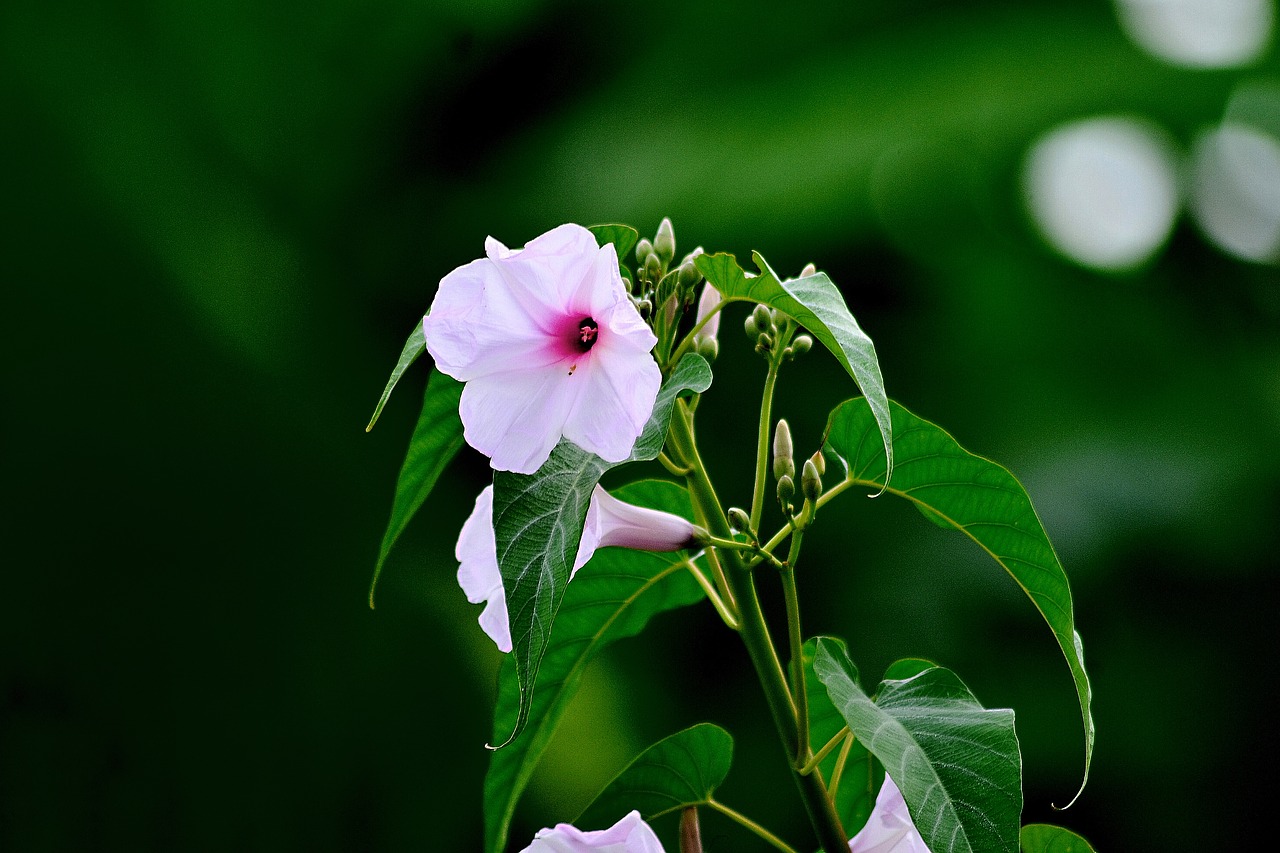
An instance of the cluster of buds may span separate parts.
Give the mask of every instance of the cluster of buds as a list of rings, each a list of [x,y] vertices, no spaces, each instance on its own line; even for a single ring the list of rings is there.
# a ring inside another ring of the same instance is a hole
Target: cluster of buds
[[[794,516],[795,510],[793,502],[796,492],[796,471],[793,446],[789,425],[784,418],[778,421],[774,434],[772,468],[776,484],[776,495],[783,512],[789,517]],[[810,504],[815,504],[823,491],[822,476],[825,471],[825,460],[820,450],[803,463],[800,476],[800,486],[803,499]]]
[[[788,344],[786,341],[795,328],[794,320],[781,311],[758,304],[745,321],[744,330],[749,340],[753,341],[755,351],[767,358],[771,358],[777,344],[783,341],[782,360],[789,361],[809,351],[814,343],[808,334],[797,334]],[[801,278],[817,273],[814,264],[808,264],[801,273]]]
[[[684,312],[693,303],[694,293],[701,277],[693,261],[702,252],[701,248],[695,249],[677,265],[673,265],[676,248],[673,226],[669,218],[663,218],[653,240],[640,239],[635,247],[636,267],[636,283],[629,288],[632,298],[641,314],[647,320],[658,312],[653,325],[661,338],[663,331],[673,330]]]

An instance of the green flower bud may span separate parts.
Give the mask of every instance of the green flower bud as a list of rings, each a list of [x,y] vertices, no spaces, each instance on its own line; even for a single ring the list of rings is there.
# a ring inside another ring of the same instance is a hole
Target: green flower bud
[[[667,264],[673,259],[675,252],[675,239],[672,224],[670,218],[664,218],[658,228],[653,244],[653,249],[659,257],[663,265]]]
[[[661,276],[661,270],[662,264],[659,256],[655,253],[650,253],[644,261],[645,274],[653,281],[658,281]]]
[[[745,511],[737,507],[730,507],[727,511],[727,518],[732,528],[739,532],[746,533],[750,533],[750,521],[749,517]]]
[[[637,309],[643,319],[646,320],[651,316],[653,306],[650,300],[648,298],[637,301]]]
[[[701,274],[697,269],[692,260],[685,262],[679,269],[679,283],[682,289],[691,292],[701,278]]]
[[[761,304],[757,304],[752,315],[752,319],[758,333],[764,333],[772,331],[774,325],[771,313],[768,308]]]
[[[802,334],[795,337],[790,347],[795,355],[800,355],[806,353],[812,348],[813,340],[810,336]]]
[[[790,503],[795,493],[795,486],[792,477],[784,474],[777,482],[777,495],[778,499],[784,506]]]
[[[641,238],[636,245],[635,251],[636,259],[640,266],[644,266],[649,255],[654,253],[654,248],[651,242],[647,239]]]
[[[795,477],[795,467],[793,453],[793,445],[789,427],[785,419],[780,419],[777,424],[773,444],[773,472],[776,480],[785,476]]]
[[[806,499],[812,502],[816,502],[822,493],[823,486],[820,474],[812,459],[804,461],[801,479],[802,490]]]
[[[773,347],[773,337],[767,333],[762,333],[758,335],[757,342],[757,348],[761,351],[767,351]]]
[[[754,315],[748,315],[744,322],[744,330],[748,338],[754,342],[758,338],[760,331],[756,325]]]
[[[821,450],[815,452],[809,461],[812,461],[819,475],[825,475],[826,468],[824,455]]]
[[[704,338],[697,341],[697,352],[709,362],[714,362],[718,355],[719,346],[717,340],[713,338]]]

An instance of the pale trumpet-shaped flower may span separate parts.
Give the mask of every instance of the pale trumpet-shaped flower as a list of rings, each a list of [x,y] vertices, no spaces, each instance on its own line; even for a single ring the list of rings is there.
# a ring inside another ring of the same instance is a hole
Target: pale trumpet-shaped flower
[[[562,823],[539,831],[530,845],[520,853],[608,853],[666,853],[653,830],[641,817],[638,811],[633,810],[610,828],[596,831],[581,831],[571,825]]]
[[[696,546],[703,532],[684,518],[665,512],[631,505],[615,498],[597,484],[592,494],[578,550],[571,571],[570,578],[589,561],[598,548],[612,546],[651,551],[673,551]],[[473,511],[462,527],[454,553],[460,564],[457,575],[459,584],[471,603],[487,602],[478,622],[501,652],[510,652],[512,648],[509,619],[497,554],[493,520],[493,488],[490,484],[478,496]]]
[[[490,457],[492,468],[531,475],[540,468],[562,436],[611,463],[626,460],[652,412],[662,373],[650,353],[657,340],[626,293],[613,244],[598,247],[592,233],[580,226],[566,223],[534,239],[522,249],[512,250],[490,237],[486,242],[486,256],[456,269],[444,277],[423,326],[427,348],[440,371],[466,384],[459,404],[465,439],[471,446]]]
[[[904,798],[892,779],[886,774],[874,807],[865,826],[849,841],[850,853],[931,853],[911,819]]]

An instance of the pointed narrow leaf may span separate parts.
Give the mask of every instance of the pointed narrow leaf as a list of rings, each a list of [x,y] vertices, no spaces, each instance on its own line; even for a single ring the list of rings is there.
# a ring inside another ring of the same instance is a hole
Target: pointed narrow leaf
[[[644,751],[610,782],[573,823],[580,827],[609,826],[635,808],[647,822],[686,807],[704,805],[710,802],[713,792],[727,776],[732,760],[734,741],[729,733],[714,724],[701,723],[665,738]]]
[[[918,417],[895,402],[891,404],[897,458],[896,471],[889,492],[912,501],[936,525],[958,529],[989,553],[1021,586],[1050,627],[1066,659],[1075,683],[1083,722],[1085,754],[1081,791],[1088,779],[1094,742],[1094,726],[1091,714],[1091,689],[1084,665],[1081,641],[1075,630],[1072,598],[1067,577],[1024,489],[1012,474],[993,462],[967,452],[943,429]],[[865,400],[855,398],[838,406],[828,419],[825,455],[845,468],[843,487],[884,488],[886,461],[874,436],[877,424]]]
[[[507,603],[513,646],[512,653],[521,688],[520,713],[510,734],[499,744],[504,747],[523,730],[532,698],[531,694],[576,555],[591,493],[604,472],[615,466],[563,439],[540,470],[531,476],[499,471],[494,476],[494,525],[497,551]],[[659,392],[651,417],[627,461],[642,461],[656,458],[663,444],[675,398],[686,391],[704,391],[710,386],[711,372],[706,360],[696,355],[685,356]]]
[[[882,772],[861,742],[855,739],[848,749],[835,797],[836,811],[847,834],[853,835],[864,825],[874,805],[875,793],[879,788]],[[806,675],[805,687],[808,703],[811,748],[815,753],[822,748],[846,726],[844,718],[832,702],[826,689],[813,668],[819,638],[811,638],[803,645],[803,657]],[[837,747],[819,765],[819,770],[829,789],[843,747]],[[845,650],[844,641],[837,638],[822,638]]]
[[[824,273],[782,281],[757,252],[752,257],[760,271],[759,275],[748,279],[732,254],[700,255],[695,262],[698,269],[726,300],[761,303],[780,310],[795,319],[828,349],[856,382],[871,406],[881,437],[890,479],[894,468],[894,450],[889,404],[874,344],[857,324],[838,289]]]
[[[601,247],[610,243],[614,244],[620,264],[625,264],[627,257],[638,241],[638,231],[631,226],[620,224],[605,224],[601,225],[589,226],[588,230],[593,234]]]
[[[403,348],[400,356],[377,403],[370,421],[366,427],[366,432],[370,431],[376,423],[385,405],[394,389],[405,372],[426,350],[425,335],[420,321],[409,336]]]
[[[529,725],[523,736],[504,748],[490,753],[490,763],[484,785],[485,850],[500,853],[505,849],[510,822],[516,804],[577,689],[587,666],[599,651],[619,639],[639,634],[655,614],[697,602],[704,597],[701,588],[685,568],[686,553],[653,553],[605,547],[578,573],[568,588],[533,691]],[[693,518],[687,491],[671,482],[648,480],[622,487],[614,496],[631,503]],[[513,660],[508,656],[500,671],[494,721],[494,741],[507,736],[514,728],[520,712],[520,689]]]
[[[819,637],[813,669],[853,733],[880,762],[902,792],[914,824],[932,853],[1016,853],[1022,802],[1020,754],[1011,709],[989,710],[982,707],[955,674],[941,667],[932,667],[909,679],[881,682],[875,703],[857,684],[856,671],[842,647],[828,639]]]
[[[463,427],[458,414],[462,384],[433,368],[427,384],[421,413],[408,447],[397,481],[391,516],[381,544],[369,592],[369,605],[373,608],[375,589],[386,559],[398,538],[426,499],[443,470],[463,445]]]
[[[1021,829],[1021,853],[1095,853],[1094,848],[1081,836],[1060,827],[1044,824],[1030,824]]]

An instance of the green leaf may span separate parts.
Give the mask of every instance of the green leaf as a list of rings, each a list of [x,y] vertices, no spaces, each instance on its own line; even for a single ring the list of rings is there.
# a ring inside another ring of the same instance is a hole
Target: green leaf
[[[414,328],[406,341],[398,361],[377,403],[370,421],[366,427],[366,432],[370,432],[379,418],[382,411],[392,392],[405,372],[426,351],[426,345],[423,327],[420,321]]]
[[[655,614],[697,602],[704,597],[701,588],[685,568],[686,554],[645,552],[605,547],[577,574],[568,588],[533,689],[528,727],[521,738],[492,754],[484,785],[485,849],[491,853],[504,851],[513,810],[578,687],[587,665],[601,649],[620,639],[639,634]],[[693,518],[688,492],[671,482],[650,480],[632,484],[613,493],[628,502]],[[494,741],[513,731],[521,714],[521,691],[514,660],[508,656],[500,671],[494,722]]]
[[[376,586],[387,557],[398,538],[430,493],[441,473],[463,445],[463,428],[458,412],[463,384],[433,369],[427,384],[421,413],[408,447],[397,481],[391,516],[383,537],[369,592],[369,606],[373,607]]]
[[[494,525],[498,559],[506,597],[513,645],[512,653],[521,688],[521,712],[503,746],[518,736],[525,724],[535,680],[575,559],[592,490],[604,472],[616,466],[562,438],[543,467],[531,475],[499,471],[494,476]],[[711,382],[711,369],[704,359],[694,354],[685,356],[659,392],[649,420],[626,462],[654,460],[662,448],[675,399],[683,392],[707,390]]]
[[[852,732],[881,763],[902,792],[913,822],[932,853],[1016,853],[1022,804],[1021,761],[1011,709],[985,710],[953,672],[933,666],[910,679],[881,682],[875,703],[857,684],[857,674],[843,647],[827,638],[818,638],[813,668]]]
[[[1056,826],[1044,824],[1030,824],[1021,829],[1021,853],[1095,853],[1094,849],[1085,839],[1074,833]]]
[[[598,245],[603,246],[610,243],[614,244],[620,265],[625,265],[626,259],[638,241],[638,231],[631,226],[620,224],[606,224],[602,225],[589,226],[588,229],[596,238]]]
[[[991,555],[1023,589],[1049,625],[1069,665],[1077,691],[1085,736],[1085,762],[1079,797],[1089,776],[1095,734],[1091,711],[1091,689],[1084,665],[1081,641],[1075,629],[1072,598],[1068,580],[1026,492],[1014,476],[998,464],[967,452],[943,429],[916,416],[895,402],[891,404],[897,463],[892,487],[886,490],[912,502],[937,524],[960,530]],[[831,490],[856,486],[884,489],[886,460],[872,434],[878,426],[865,400],[854,399],[839,405],[828,419],[825,454],[845,468],[844,482]]]
[[[834,798],[836,811],[845,830],[851,835],[864,825],[874,805],[874,796],[884,774],[860,740],[855,739],[849,747]],[[803,658],[806,674],[805,688],[808,702],[811,749],[816,753],[847,726],[842,715],[832,702],[826,688],[813,669],[819,638],[812,638],[803,645]],[[830,790],[836,765],[843,747],[837,747],[817,766]],[[844,641],[837,638],[823,637],[825,641],[835,644],[843,651],[845,647]]]
[[[726,300],[760,303],[780,310],[794,319],[827,347],[856,382],[872,408],[881,437],[890,478],[894,468],[894,449],[888,400],[874,344],[855,321],[838,289],[824,273],[784,281],[779,279],[758,252],[752,256],[761,274],[748,279],[732,254],[700,255],[695,262],[698,269]]]
[[[729,733],[713,724],[701,723],[665,738],[644,751],[610,782],[573,823],[580,828],[600,828],[610,826],[635,808],[647,822],[685,807],[705,805],[711,801],[713,792],[727,776],[732,760],[734,741]]]
[[[882,680],[887,681],[908,679],[928,669],[936,667],[936,663],[924,659],[914,658],[905,658],[892,663],[886,670]]]

